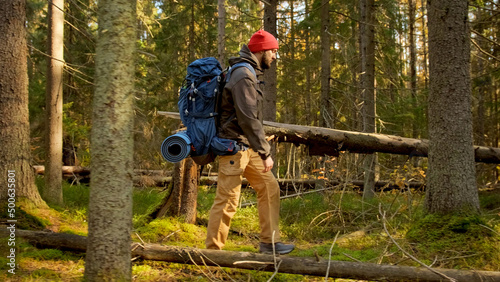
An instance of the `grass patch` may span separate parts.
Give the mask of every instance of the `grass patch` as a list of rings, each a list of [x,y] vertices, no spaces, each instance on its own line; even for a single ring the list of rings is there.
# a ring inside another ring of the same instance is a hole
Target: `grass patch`
[[[168,190],[161,191],[156,188],[142,188],[140,189],[134,189],[133,194],[133,220],[132,218],[134,228],[146,225],[151,219],[150,215],[154,212],[164,197],[168,195]]]

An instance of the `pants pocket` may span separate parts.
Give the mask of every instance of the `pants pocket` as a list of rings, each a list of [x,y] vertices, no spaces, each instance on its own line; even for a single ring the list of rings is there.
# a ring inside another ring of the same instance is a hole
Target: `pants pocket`
[[[219,171],[225,175],[242,175],[244,170],[244,165],[242,161],[242,152],[239,152],[234,155],[223,156],[219,156]]]

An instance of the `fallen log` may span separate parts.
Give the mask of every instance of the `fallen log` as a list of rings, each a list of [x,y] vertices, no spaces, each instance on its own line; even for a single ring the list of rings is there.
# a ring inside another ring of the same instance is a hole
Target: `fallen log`
[[[65,174],[74,174],[89,175],[90,173],[90,169],[85,167],[77,166],[62,166],[62,173]],[[45,166],[41,165],[34,165],[33,167],[35,174],[44,174],[45,172]]]
[[[308,146],[310,155],[338,155],[338,152],[345,151],[356,153],[371,153],[378,152],[403,155],[427,157],[428,151],[429,141],[424,139],[415,139],[383,134],[365,133],[309,126],[287,124],[274,122],[264,121],[264,129],[267,135],[274,136],[274,139],[279,142],[288,142],[298,144],[304,144]],[[500,164],[500,148],[480,146],[474,146],[475,156],[475,162],[492,163]],[[172,118],[179,119],[179,113],[171,112],[158,111],[157,113]]]
[[[319,187],[344,185],[345,184],[357,187],[362,189],[364,184],[363,180],[344,181],[334,180],[310,179],[278,179],[279,187],[284,190],[289,189],[293,189],[293,187],[307,189],[315,189]],[[396,184],[389,181],[379,181],[375,182],[376,191],[382,191],[398,189],[425,189],[425,184],[421,182],[411,182]],[[165,186],[173,182],[173,177],[148,176],[148,182],[159,187]],[[216,176],[201,176],[199,179],[201,185],[217,185],[218,177]],[[242,178],[242,186],[248,186],[249,184],[246,178]],[[136,180],[139,182],[140,178]]]
[[[500,272],[458,270],[452,269],[440,269],[436,268],[430,269],[416,267],[340,261],[331,261],[319,258],[306,258],[287,256],[277,256],[247,252],[227,251],[168,246],[156,244],[143,244],[135,243],[131,245],[132,257],[152,260],[165,261],[175,263],[191,264],[245,269],[316,276],[324,277],[372,280],[395,281],[443,281],[444,276],[461,281],[473,282],[478,281],[500,281]],[[77,235],[36,231],[17,230],[15,234],[40,247],[56,248],[81,252],[85,252],[87,243],[86,237]]]
[[[90,172],[90,168],[86,167],[76,166],[62,166],[62,173],[65,174],[78,174],[89,175],[91,171]],[[171,171],[157,170],[134,169],[134,173],[139,176],[141,175],[150,176],[160,176],[171,175]],[[34,165],[33,168],[35,174],[43,175],[45,172],[45,166],[43,165]]]

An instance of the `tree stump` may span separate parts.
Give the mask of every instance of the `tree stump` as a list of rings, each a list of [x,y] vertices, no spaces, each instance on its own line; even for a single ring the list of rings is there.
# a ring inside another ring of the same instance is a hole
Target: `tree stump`
[[[169,196],[166,196],[162,204],[153,215],[154,218],[169,216],[181,216],[185,218],[186,223],[195,223],[196,219],[197,197],[199,178],[199,166],[189,157],[175,164],[173,174],[173,186]]]

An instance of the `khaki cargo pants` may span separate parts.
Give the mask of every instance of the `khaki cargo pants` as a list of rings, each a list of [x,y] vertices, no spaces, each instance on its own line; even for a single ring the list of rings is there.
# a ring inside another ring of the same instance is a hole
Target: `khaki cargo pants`
[[[264,168],[262,160],[258,154],[251,149],[247,150],[241,151],[231,156],[219,156],[219,169],[218,182],[215,200],[210,212],[207,230],[206,247],[209,249],[222,249],[227,239],[231,220],[237,209],[240,195],[242,179],[246,177],[250,184],[257,194],[257,205],[259,216],[259,222],[261,230],[260,235],[260,241],[266,243],[272,243],[274,234],[274,242],[280,242],[279,224],[280,196],[279,186],[272,172],[270,171],[263,173]]]

